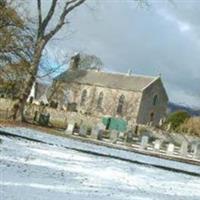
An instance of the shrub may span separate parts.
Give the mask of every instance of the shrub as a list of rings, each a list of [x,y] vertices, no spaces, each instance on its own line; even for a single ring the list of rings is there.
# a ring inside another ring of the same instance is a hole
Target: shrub
[[[178,130],[181,124],[183,124],[186,120],[190,118],[190,115],[185,111],[178,111],[171,113],[168,117],[166,121],[167,124],[171,124],[171,129],[175,131],[179,131]]]
[[[191,117],[191,118],[185,121],[185,123],[184,123],[180,126],[180,130],[184,132],[186,132],[196,136],[200,136],[200,117]]]

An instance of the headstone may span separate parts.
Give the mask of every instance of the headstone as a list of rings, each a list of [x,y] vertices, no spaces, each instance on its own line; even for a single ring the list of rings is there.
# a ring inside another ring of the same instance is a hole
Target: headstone
[[[148,146],[149,137],[147,136],[142,136],[141,140],[141,144],[140,148],[142,149],[146,149]]]
[[[103,138],[104,130],[100,129],[98,132],[97,138],[98,140],[102,140]]]
[[[133,135],[132,131],[128,131],[126,134],[126,142],[131,142],[133,137]]]
[[[120,133],[115,130],[111,130],[110,133],[110,138],[111,142],[116,143],[117,140],[119,135],[119,134]]]
[[[48,113],[41,113],[39,116],[39,122],[38,123],[43,126],[48,126],[50,118],[50,114]]]
[[[86,137],[87,133],[87,129],[85,127],[81,126],[79,130],[79,135],[83,137]]]
[[[190,148],[190,152],[194,152],[196,147],[196,143],[192,143]]]
[[[188,152],[188,142],[187,141],[183,141],[181,145],[180,152],[181,155],[183,156],[187,156]]]
[[[101,128],[101,130],[105,130],[105,125],[102,123],[100,122],[95,126],[98,127],[99,131]]]
[[[124,132],[119,132],[119,138],[124,138],[125,134]]]
[[[97,125],[97,127],[93,128],[91,132],[91,138],[95,139],[102,140],[103,136],[103,134],[104,130],[100,129]]]
[[[70,123],[70,125],[69,123],[65,132],[67,134],[73,134],[75,124],[74,123]]]
[[[91,138],[96,139],[97,139],[98,131],[96,127],[94,128],[92,128],[91,133]]]
[[[194,153],[193,157],[197,159],[200,159],[200,143],[199,143],[195,145],[194,149]]]
[[[155,141],[154,145],[154,149],[157,151],[159,151],[162,143],[159,139]]]
[[[167,149],[167,154],[172,155],[173,155],[174,151],[174,144],[170,143],[169,142]]]

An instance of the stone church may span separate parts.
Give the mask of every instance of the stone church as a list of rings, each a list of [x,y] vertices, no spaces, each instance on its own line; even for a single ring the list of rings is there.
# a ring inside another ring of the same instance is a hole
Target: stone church
[[[165,117],[168,101],[168,97],[162,82],[161,77],[153,77],[133,74],[129,73],[127,74],[109,73],[98,70],[84,70],[79,68],[80,57],[78,53],[77,55],[71,58],[70,66],[69,69],[55,78],[50,92],[51,100],[58,102],[59,105],[65,106],[70,111],[74,111],[95,117],[100,118],[104,116],[111,117],[119,117],[129,122],[129,124],[149,124],[156,125]]]

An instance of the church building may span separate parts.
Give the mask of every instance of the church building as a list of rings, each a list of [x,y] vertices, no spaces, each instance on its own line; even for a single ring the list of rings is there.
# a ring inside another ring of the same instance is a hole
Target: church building
[[[68,111],[74,111],[94,117],[101,118],[105,116],[116,117],[122,118],[131,124],[145,124],[158,125],[161,119],[165,118],[168,102],[168,97],[160,76],[155,77],[149,76],[139,75],[128,73],[129,74],[110,73],[99,70],[84,70],[79,68],[80,57],[77,53],[71,60],[69,69],[55,78],[51,90],[51,99],[55,101],[60,105],[67,107]]]

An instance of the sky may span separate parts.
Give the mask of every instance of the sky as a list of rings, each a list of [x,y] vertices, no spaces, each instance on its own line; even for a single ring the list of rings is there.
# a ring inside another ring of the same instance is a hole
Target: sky
[[[88,0],[86,5],[80,7],[72,13],[68,19],[70,23],[60,31],[48,46],[49,57],[53,60],[57,54],[57,59],[62,59],[67,55],[69,56],[76,52],[93,54],[101,58],[104,65],[104,71],[110,71],[127,73],[130,68],[134,73],[155,76],[161,75],[165,87],[170,101],[181,104],[193,107],[200,108],[200,12],[200,0],[148,0],[148,5],[144,4],[140,5],[133,0]],[[44,1],[44,11],[48,10],[47,1]],[[62,9],[61,5],[58,10]]]

